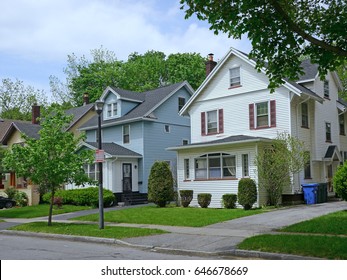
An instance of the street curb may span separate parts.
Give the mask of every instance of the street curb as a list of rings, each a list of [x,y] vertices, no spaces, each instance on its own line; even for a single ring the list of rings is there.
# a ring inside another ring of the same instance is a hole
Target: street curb
[[[126,246],[145,250],[149,250],[157,252],[166,252],[178,255],[181,254],[188,254],[192,256],[225,256],[245,258],[250,259],[281,260],[324,260],[324,259],[312,257],[285,254],[273,253],[257,251],[252,251],[236,249],[232,249],[227,251],[221,251],[213,252],[178,249],[169,248],[163,247],[159,247],[144,245],[133,244],[119,239],[105,238],[84,236],[68,235],[57,234],[28,232],[11,230],[1,230],[0,234],[7,235],[12,235],[32,237],[38,237],[50,239],[56,239],[74,241],[85,242],[89,242],[101,244],[106,244]]]

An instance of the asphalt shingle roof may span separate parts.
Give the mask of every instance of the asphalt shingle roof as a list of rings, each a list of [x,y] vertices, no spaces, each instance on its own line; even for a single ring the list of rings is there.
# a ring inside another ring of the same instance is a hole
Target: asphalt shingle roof
[[[94,103],[91,103],[83,106],[72,108],[68,110],[65,111],[66,115],[73,115],[74,117],[69,127],[69,128],[71,127],[80,119],[87,113],[94,108]]]
[[[102,120],[102,124],[115,124],[134,119],[143,118],[150,118],[154,116],[148,116],[149,113],[175,90],[181,87],[185,82],[181,82],[175,84],[140,93],[135,93],[143,97],[143,101],[133,109],[123,116],[116,119],[108,120]],[[96,127],[97,125],[98,116],[95,116],[92,118],[79,128],[84,129],[82,128]],[[119,89],[113,89],[118,93],[119,93]],[[125,90],[122,94],[127,94]],[[129,93],[135,94],[133,91]]]
[[[112,142],[110,143],[102,143],[102,148],[104,151],[112,156],[123,156],[138,157],[142,157],[142,155],[124,147]],[[85,142],[88,144],[96,148],[98,148],[98,144],[95,142]]]

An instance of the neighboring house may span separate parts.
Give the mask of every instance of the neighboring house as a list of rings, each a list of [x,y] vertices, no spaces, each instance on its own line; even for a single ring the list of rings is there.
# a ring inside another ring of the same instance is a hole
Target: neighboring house
[[[39,139],[39,132],[41,128],[38,119],[40,116],[40,106],[35,105],[32,109],[32,122],[11,120],[3,120],[3,122],[0,122],[0,144],[4,145],[5,147],[10,149],[12,145],[17,144],[24,143],[24,139],[22,138],[22,134],[24,134],[31,138]],[[72,121],[67,129],[67,131],[73,132],[76,137],[81,133],[76,129],[83,124],[96,114],[94,108],[94,104],[89,104],[85,103],[84,105],[80,107],[73,108],[65,111],[66,115],[72,115],[74,116]],[[16,176],[15,172],[9,172],[0,176],[0,190],[10,186],[14,186],[19,189],[26,190],[31,183],[26,178],[18,177]],[[88,100],[85,98],[85,102]]]
[[[302,62],[305,74],[295,82],[286,81],[272,95],[267,88],[269,81],[264,71],[259,72],[254,68],[255,62],[249,59],[247,55],[231,47],[227,54],[213,69],[202,84],[183,108],[181,114],[190,116],[191,126],[191,144],[167,149],[178,153],[177,175],[178,189],[189,189],[194,191],[194,198],[191,205],[197,205],[197,193],[212,193],[211,207],[221,207],[222,194],[231,193],[237,194],[239,179],[249,177],[258,182],[256,167],[254,161],[258,151],[263,148],[280,133],[285,132],[304,141],[306,151],[310,156],[310,160],[304,171],[293,177],[292,186],[282,193],[293,196],[302,192],[301,185],[305,183],[322,182],[328,183],[329,194],[333,195],[332,177],[340,163],[347,158],[346,116],[347,104],[338,99],[338,92],[341,88],[341,84],[335,72],[329,72],[323,81],[319,79],[317,64],[313,65],[307,61]],[[258,199],[255,205],[260,206],[267,202],[266,192],[258,189]]]
[[[188,82],[183,82],[140,93],[109,87],[102,94],[101,99],[104,103],[102,115],[102,147],[105,152],[105,161],[103,165],[103,187],[110,190],[117,196],[118,202],[134,199],[137,194],[147,194],[148,188],[148,177],[153,163],[157,160],[168,161],[174,174],[176,174],[176,153],[171,151],[165,151],[168,146],[187,144],[190,142],[190,121],[188,116],[180,116],[179,112],[194,92]],[[96,150],[98,141],[97,134],[98,117],[96,116],[83,125],[80,130],[86,132],[87,139],[81,148]],[[97,163],[85,167],[87,172],[92,179],[98,180]],[[66,188],[75,188],[76,186],[70,185]]]

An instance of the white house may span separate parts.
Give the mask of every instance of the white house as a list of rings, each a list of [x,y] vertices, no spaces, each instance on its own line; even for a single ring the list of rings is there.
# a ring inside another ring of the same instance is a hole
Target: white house
[[[341,88],[341,83],[335,72],[328,73],[323,81],[319,78],[317,66],[305,60],[302,65],[305,73],[297,82],[286,82],[273,93],[269,92],[268,85],[269,81],[264,71],[259,72],[254,68],[255,62],[251,60],[244,53],[232,48],[217,65],[211,58],[207,65],[207,73],[211,67],[211,62],[216,65],[181,111],[181,115],[189,115],[191,123],[191,144],[168,148],[177,152],[178,189],[189,189],[194,191],[194,198],[191,205],[197,205],[197,193],[212,193],[211,207],[221,207],[222,195],[226,193],[237,193],[239,180],[244,177],[249,177],[258,182],[256,167],[254,163],[255,157],[260,149],[280,133],[285,132],[304,141],[306,149],[310,156],[310,165],[302,172],[293,178],[292,186],[283,192],[288,195],[294,195],[302,192],[301,185],[305,183],[322,182],[328,182],[329,194],[333,194],[332,177],[338,166],[347,156],[347,138],[345,132],[346,113],[347,105],[342,101],[338,100],[338,92]],[[267,200],[266,193],[258,190],[257,207],[265,204]]]

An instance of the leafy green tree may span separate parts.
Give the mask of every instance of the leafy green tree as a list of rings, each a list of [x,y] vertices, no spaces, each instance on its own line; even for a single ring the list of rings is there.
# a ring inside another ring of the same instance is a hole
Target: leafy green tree
[[[31,120],[31,109],[33,104],[47,105],[47,100],[44,91],[38,90],[31,86],[25,86],[23,82],[17,79],[14,81],[8,78],[2,79],[2,83],[0,85],[0,118],[8,119],[21,120]]]
[[[84,150],[77,154],[76,150],[78,143],[82,140],[83,136],[75,138],[71,132],[65,131],[72,119],[72,116],[66,116],[62,111],[58,110],[53,114],[46,116],[41,123],[42,128],[39,132],[40,136],[38,140],[22,135],[25,141],[25,145],[13,145],[11,149],[6,152],[3,161],[4,166],[9,170],[14,170],[19,176],[29,178],[35,184],[39,185],[41,191],[50,191],[52,195],[49,212],[48,225],[52,225],[52,212],[55,192],[64,184],[74,182],[79,185],[90,181],[83,168],[84,163],[91,163],[93,160],[92,152]]]
[[[169,166],[167,162],[161,161],[157,161],[152,165],[148,181],[148,199],[153,202],[160,207],[165,207],[167,203],[168,203],[174,199],[173,177]]]
[[[268,204],[277,206],[281,197],[284,188],[290,186],[291,182],[291,176],[303,170],[308,160],[308,156],[304,149],[304,145],[302,141],[286,133],[278,134],[278,137],[272,141],[270,146],[265,148],[259,152],[255,159],[255,163],[257,167],[258,179],[259,188],[265,189],[268,195]]]
[[[335,174],[334,173],[333,183],[336,194],[344,200],[347,201],[347,162],[346,162],[341,166],[339,166],[339,167]]]
[[[95,102],[101,95],[107,86],[112,86],[128,90],[141,92],[182,81],[186,80],[191,84],[193,88],[197,88],[201,84],[205,77],[205,59],[196,53],[183,53],[171,54],[167,57],[163,52],[151,50],[143,54],[135,52],[130,54],[126,62],[118,60],[113,52],[102,48],[90,51],[92,58],[88,59],[84,56],[79,58],[74,54],[68,56],[68,63],[64,71],[66,75],[66,84],[62,82],[55,76],[50,76],[50,84],[51,90],[54,96],[59,103],[70,103],[74,105],[82,105],[83,102],[82,97],[85,92],[89,92],[90,102]]]
[[[216,33],[223,32],[236,39],[240,39],[242,35],[246,34],[252,43],[252,50],[249,55],[256,60],[256,68],[260,69],[266,65],[267,73],[270,79],[269,89],[273,89],[282,84],[283,77],[292,80],[297,80],[299,74],[302,73],[300,57],[309,56],[313,62],[318,64],[321,77],[324,77],[328,70],[335,70],[339,66],[343,64],[347,56],[347,3],[343,0],[243,0],[225,0],[221,1],[199,0],[181,0],[181,9],[185,9],[186,19],[194,14],[200,19],[208,21],[212,30]]]
[[[339,77],[341,81],[343,90],[339,92],[339,97],[346,101],[347,101],[347,59],[346,62],[342,65],[338,67],[337,72]]]

